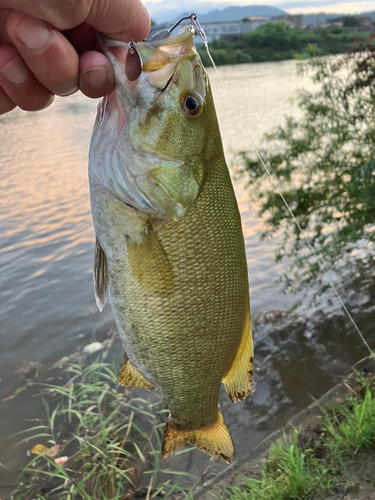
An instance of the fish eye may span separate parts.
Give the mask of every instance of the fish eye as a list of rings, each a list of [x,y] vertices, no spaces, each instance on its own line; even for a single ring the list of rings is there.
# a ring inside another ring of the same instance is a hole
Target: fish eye
[[[190,96],[186,99],[185,103],[186,109],[192,112],[196,111],[199,105],[197,100],[194,97]]]
[[[200,115],[203,109],[203,99],[199,94],[195,93],[188,93],[183,96],[182,103],[182,109],[184,113],[187,117],[196,117]]]

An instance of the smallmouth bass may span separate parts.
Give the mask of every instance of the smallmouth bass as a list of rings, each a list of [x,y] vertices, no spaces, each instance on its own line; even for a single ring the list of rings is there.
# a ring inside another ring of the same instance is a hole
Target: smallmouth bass
[[[89,170],[91,203],[96,239],[94,263],[94,284],[97,303],[100,311],[109,298],[125,351],[124,363],[118,380],[122,385],[150,390],[161,389],[167,401],[170,412],[164,435],[162,455],[165,460],[191,442],[204,452],[228,463],[234,458],[234,444],[218,407],[219,392],[222,381],[232,402],[242,401],[248,394],[252,378],[253,360],[247,266],[240,216],[223,150],[213,99],[207,75],[193,44],[194,32],[186,30],[162,40],[139,42],[136,49],[141,59],[141,74],[131,82],[124,71],[128,48],[109,40],[103,40],[103,50],[113,64],[117,89],[101,101],[90,147]]]

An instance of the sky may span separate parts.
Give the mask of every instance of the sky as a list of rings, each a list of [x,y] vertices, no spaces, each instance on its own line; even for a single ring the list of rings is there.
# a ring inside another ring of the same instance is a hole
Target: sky
[[[164,12],[169,12],[172,18],[185,11],[196,11],[203,14],[217,8],[222,9],[230,5],[258,5],[263,4],[278,7],[291,13],[316,13],[320,12],[333,13],[341,13],[354,14],[367,11],[375,10],[375,0],[369,1],[357,0],[346,2],[335,0],[256,0],[252,1],[246,0],[215,0],[211,1],[195,0],[155,0],[142,0],[150,11],[151,15],[156,18],[161,15],[164,17]]]

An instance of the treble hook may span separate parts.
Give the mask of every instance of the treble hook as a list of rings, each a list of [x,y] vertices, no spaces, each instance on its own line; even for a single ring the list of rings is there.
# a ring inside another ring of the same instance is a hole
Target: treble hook
[[[192,23],[197,19],[196,13],[195,15],[194,13],[189,16],[181,18],[169,31],[171,32],[185,20],[191,19]]]
[[[189,16],[184,17],[177,22],[171,29],[164,29],[149,37],[144,41],[151,42],[168,38],[173,30],[178,26],[185,20],[190,20],[192,25],[196,32],[196,33],[200,35],[204,43],[207,44],[207,40],[206,35],[198,20],[198,16],[194,13]]]

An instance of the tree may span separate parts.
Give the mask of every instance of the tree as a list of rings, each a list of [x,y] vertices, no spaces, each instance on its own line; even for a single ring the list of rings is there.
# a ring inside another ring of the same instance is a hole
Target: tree
[[[358,16],[347,15],[349,16],[345,16],[343,20],[343,26],[348,27],[354,27],[358,26],[359,22],[359,20]]]
[[[302,56],[310,52],[309,47],[315,47],[315,52],[324,55],[345,53],[348,48],[353,46],[357,38],[366,38],[362,33],[354,33],[347,28],[336,26],[304,32],[300,29],[293,29],[282,22],[271,22],[241,36],[238,41],[232,42],[221,38],[210,42],[210,51],[216,64],[231,64],[253,62],[278,61]],[[210,66],[211,62],[204,46],[198,49],[205,66]]]
[[[375,48],[371,45],[365,49],[337,58],[314,58],[301,64],[300,71],[310,71],[318,87],[315,92],[301,91],[296,99],[303,114],[302,119],[287,118],[286,123],[264,138],[268,145],[260,152],[305,234],[300,234],[281,198],[272,185],[267,184],[267,175],[258,158],[243,152],[244,168],[249,180],[249,195],[261,204],[260,214],[265,215],[267,227],[262,237],[271,237],[280,229],[283,237],[275,259],[292,257],[289,271],[282,278],[285,289],[296,291],[317,280],[324,286],[316,257],[306,243],[306,239],[329,269],[341,273],[345,268],[345,276],[349,279],[358,272],[358,265],[363,273],[373,267],[375,235],[375,87]]]

